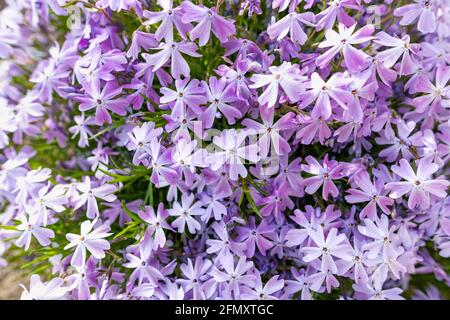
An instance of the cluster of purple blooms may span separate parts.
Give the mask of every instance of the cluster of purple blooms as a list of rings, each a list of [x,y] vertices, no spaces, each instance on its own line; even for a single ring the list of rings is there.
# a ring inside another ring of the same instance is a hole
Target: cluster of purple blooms
[[[427,284],[420,290],[411,285],[416,274],[429,274],[443,287],[450,285],[445,263],[450,256],[450,198],[447,194],[450,156],[450,0],[379,1],[363,0],[182,1],[162,0],[8,0],[0,15],[0,267],[5,267],[14,255],[35,269],[28,285],[23,287],[22,299],[437,299],[445,297],[436,286]]]

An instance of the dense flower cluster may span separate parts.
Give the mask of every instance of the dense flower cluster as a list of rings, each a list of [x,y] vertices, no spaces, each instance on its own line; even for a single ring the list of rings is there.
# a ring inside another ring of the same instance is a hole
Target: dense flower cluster
[[[449,297],[450,217],[449,177],[450,143],[450,1],[300,0],[202,0],[8,0],[0,15],[0,266],[31,268],[30,284],[23,287],[22,299],[436,299]]]

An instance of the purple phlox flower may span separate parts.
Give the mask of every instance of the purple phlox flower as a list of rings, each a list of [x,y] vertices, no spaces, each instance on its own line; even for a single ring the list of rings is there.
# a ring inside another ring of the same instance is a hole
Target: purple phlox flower
[[[350,91],[343,88],[343,87],[348,85],[352,79],[343,77],[339,74],[333,74],[326,82],[320,77],[318,73],[314,72],[311,76],[311,79],[307,85],[308,91],[302,94],[300,98],[301,101],[300,108],[304,108],[311,104],[314,100],[316,102],[311,113],[311,118],[315,120],[323,118],[322,119],[326,120],[330,118],[332,114],[332,107],[330,98],[345,110],[348,109],[348,105],[354,103],[354,98]]]
[[[310,263],[316,271],[315,273],[310,273],[307,278],[307,282],[310,284],[309,287],[312,291],[320,293],[326,291],[330,294],[333,288],[338,288],[340,284],[338,280],[334,275],[331,270],[324,272],[321,269],[320,264],[321,266],[320,260],[316,260]],[[325,282],[325,286],[323,287],[324,282]]]
[[[193,57],[200,57],[201,55],[196,52],[197,48],[196,44],[192,42],[161,42],[158,47],[153,49],[161,51],[153,54],[148,54],[146,53],[142,54],[147,63],[153,66],[152,72],[156,72],[162,67],[171,59],[171,64],[170,71],[172,76],[176,79],[180,79],[180,76],[189,77],[190,75],[190,69],[188,64],[181,54],[182,53],[186,54]]]
[[[335,160],[329,160],[327,153],[324,157],[323,163],[321,164],[315,159],[311,156],[307,156],[305,159],[308,165],[302,165],[302,170],[310,174],[314,175],[313,177],[305,178],[302,183],[305,188],[305,192],[309,194],[314,194],[323,184],[322,192],[322,196],[324,200],[328,199],[328,196],[337,197],[339,193],[338,189],[334,183],[333,180],[341,179],[345,175],[342,172],[342,165]]]
[[[360,6],[355,2],[360,2],[353,0],[332,0],[328,2],[329,6],[323,11],[318,14],[316,18],[316,30],[320,30],[323,29],[327,30],[331,29],[334,25],[337,17],[339,23],[349,27],[355,24],[355,20],[347,13],[345,9],[349,9],[360,10]]]
[[[450,67],[442,67],[438,66],[436,72],[436,80],[435,85],[430,81],[428,77],[422,77],[420,82],[415,86],[417,92],[425,93],[427,94],[414,98],[411,103],[416,107],[416,112],[421,113],[431,106],[436,105],[440,105],[447,108],[450,108],[450,85],[447,85],[450,78]]]
[[[350,252],[351,259],[342,259],[336,262],[340,275],[347,275],[352,277],[357,285],[367,283],[369,279],[367,270],[369,265],[369,261],[367,257],[367,254],[363,252],[361,243],[356,236],[353,241],[354,244]]]
[[[289,161],[288,155],[284,155],[279,157],[279,171],[274,181],[277,185],[281,185],[286,183],[289,187],[294,195],[301,195],[301,185],[302,179],[300,174],[301,172],[301,164],[302,158],[297,158],[293,160]]]
[[[155,74],[161,86],[167,86],[173,82],[171,75],[161,68],[153,72],[153,61],[150,55],[146,53],[142,53],[141,56],[145,62],[137,63],[133,65],[133,69],[136,70],[135,77],[136,78],[142,79],[148,88],[152,88],[153,82],[155,78]],[[159,95],[158,98],[159,100]]]
[[[135,110],[140,110],[144,102],[148,110],[154,112],[155,110],[153,104],[150,102],[153,102],[158,105],[160,104],[159,96],[155,89],[150,86],[146,83],[134,77],[131,82],[132,83],[126,84],[122,87],[125,89],[130,89],[135,91],[126,96],[128,102],[133,108]]]
[[[146,235],[154,237],[153,245],[153,249],[156,250],[159,248],[163,248],[166,243],[166,238],[165,234],[164,229],[171,231],[173,230],[166,220],[169,215],[168,211],[164,207],[164,203],[159,203],[156,215],[154,209],[150,206],[146,206],[144,210],[139,210],[138,215],[142,220],[148,224],[146,232]]]
[[[171,117],[175,119],[179,119],[183,115],[183,111],[186,106],[196,114],[199,115],[203,111],[199,106],[206,103],[207,99],[205,96],[205,90],[203,86],[201,86],[199,81],[195,79],[189,82],[189,77],[184,79],[175,81],[176,91],[169,88],[164,87],[160,90],[163,95],[160,99],[160,103],[173,103]]]
[[[221,45],[226,49],[224,56],[227,57],[237,52],[238,52],[238,57],[235,63],[239,63],[239,60],[243,62],[247,60],[248,56],[251,56],[255,58],[262,58],[263,54],[259,46],[250,40],[246,39],[239,38],[237,39],[231,39]]]
[[[182,284],[186,296],[192,291],[192,298],[195,300],[202,300],[209,299],[217,288],[217,284],[211,276],[209,272],[213,265],[211,261],[200,256],[195,259],[195,263],[193,264],[191,259],[187,258],[187,264],[183,264],[179,267],[184,277],[183,279],[178,279],[177,282]]]
[[[410,44],[410,36],[406,35],[401,38],[394,37],[382,31],[377,34],[374,42],[382,46],[390,47],[391,48],[377,53],[376,57],[385,67],[389,68],[393,67],[396,62],[402,57],[399,69],[399,75],[407,75],[412,74],[415,70],[415,64],[410,54],[417,55],[419,51],[419,44]]]
[[[212,193],[212,195],[202,194],[202,200],[204,204],[205,208],[205,214],[201,217],[201,221],[208,222],[210,219],[212,215],[216,221],[221,221],[222,217],[227,215],[227,207],[223,204],[224,196],[219,193],[217,194]]]
[[[199,216],[203,215],[205,210],[201,201],[196,201],[194,204],[195,198],[194,194],[188,194],[186,193],[182,195],[181,201],[181,205],[177,201],[173,203],[173,208],[168,210],[169,215],[177,218],[171,223],[172,227],[177,228],[178,232],[183,233],[187,224],[188,229],[191,234],[195,234],[197,230],[200,231],[201,227],[200,223],[193,216]]]
[[[294,209],[294,215],[289,217],[302,228],[293,228],[288,231],[285,238],[286,240],[286,246],[291,247],[295,247],[299,246],[303,243],[309,238],[309,231],[316,228],[315,224],[311,221],[308,220],[308,218],[310,211],[303,212],[298,209]]]
[[[396,249],[395,247],[397,239],[398,239],[397,234],[393,233],[398,229],[395,225],[389,226],[389,221],[386,215],[381,215],[381,217],[374,219],[364,219],[364,226],[357,226],[360,233],[371,239],[371,241],[363,245],[362,249],[367,252],[367,257],[370,259],[375,259],[381,252],[383,256],[388,258],[396,254]]]
[[[25,205],[27,200],[30,195],[34,194],[45,186],[43,183],[47,181],[51,176],[51,170],[47,168],[40,168],[28,171],[25,176],[16,176],[16,188],[11,191],[17,194],[15,198],[16,203],[21,205]]]
[[[411,134],[414,130],[416,126],[416,123],[412,121],[406,123],[403,121],[399,121],[397,124],[397,137],[393,136],[387,136],[386,133],[375,139],[377,143],[383,145],[390,144],[391,146],[383,150],[378,155],[387,159],[385,161],[392,162],[396,161],[400,152],[403,158],[409,160],[414,157],[410,150],[413,145],[411,138],[412,138]],[[388,132],[391,133],[390,129]]]
[[[150,143],[150,162],[149,166],[152,170],[151,181],[156,187],[160,188],[168,185],[177,184],[179,179],[179,175],[177,171],[170,167],[173,163],[172,154],[173,150],[170,148],[165,149],[157,139],[153,139]],[[144,153],[143,156],[147,156]]]
[[[184,106],[180,116],[181,117],[173,118],[169,115],[163,115],[162,118],[167,121],[165,128],[167,131],[172,133],[171,137],[172,141],[176,141],[181,138],[190,139],[191,135],[190,132],[193,132],[197,137],[202,138],[206,138],[206,133],[202,121],[198,120],[198,116],[189,109],[187,109]]]
[[[159,299],[164,300],[183,300],[184,298],[184,291],[182,285],[178,286],[178,284],[167,279],[164,285],[160,286],[160,288],[161,292],[155,291],[155,295],[157,295]]]
[[[71,265],[81,267],[85,264],[86,258],[86,248],[96,259],[102,259],[106,256],[104,251],[110,249],[110,245],[108,241],[102,238],[109,237],[113,233],[107,233],[110,229],[109,225],[104,224],[94,229],[97,222],[97,218],[92,221],[88,220],[81,223],[81,231],[79,235],[71,233],[65,234],[70,243],[63,248],[65,250],[76,247],[71,259]]]
[[[130,47],[126,54],[126,57],[131,58],[133,59],[131,60],[136,60],[141,52],[142,49],[148,50],[157,46],[158,42],[156,38],[155,40],[155,35],[137,30],[133,32],[133,33],[131,42]],[[145,16],[145,11],[144,14]]]
[[[99,168],[100,169],[108,171],[108,169],[105,165],[109,164],[109,157],[117,154],[117,152],[112,151],[111,148],[107,147],[103,147],[102,143],[101,141],[97,143],[97,147],[93,150],[92,151],[92,156],[91,156],[87,158],[87,162],[91,165],[91,170],[97,173]]]
[[[311,144],[313,140],[317,137],[319,141],[322,145],[324,144],[326,139],[330,137],[332,133],[326,121],[321,117],[315,119],[309,116],[302,116],[298,115],[295,120],[298,124],[302,126],[301,129],[296,131],[295,139],[300,141],[303,144],[307,145]]]
[[[154,122],[144,122],[141,126],[137,126],[133,128],[132,132],[129,132],[128,135],[129,140],[127,144],[127,150],[134,151],[133,160],[133,164],[138,165],[145,160],[144,156],[151,154],[151,143],[159,138],[163,132],[163,128],[155,128]]]
[[[393,14],[397,17],[402,17],[399,23],[403,26],[411,25],[418,17],[417,27],[420,32],[425,33],[431,33],[435,31],[437,26],[436,12],[438,8],[438,3],[434,1],[420,0],[414,0],[415,3],[408,4],[394,10]]]
[[[172,156],[174,163],[172,167],[178,169],[180,172],[180,177],[183,177],[187,187],[191,187],[195,180],[196,167],[206,167],[207,165],[206,161],[207,153],[205,149],[197,148],[197,140],[193,140],[182,138],[180,138],[176,143]]]
[[[402,178],[406,181],[388,183],[385,187],[390,193],[390,198],[397,199],[408,193],[410,193],[408,201],[408,207],[411,209],[418,207],[422,209],[426,209],[430,207],[430,194],[436,197],[441,198],[446,197],[447,193],[446,190],[450,183],[449,181],[442,179],[429,179],[439,168],[437,164],[431,163],[426,159],[419,160],[417,166],[417,170],[415,173],[407,160],[401,159],[399,162],[399,166],[395,165],[392,166],[392,171]]]
[[[246,0],[241,3],[241,4],[239,12],[239,15],[243,15],[248,8],[248,17],[252,17],[254,14],[258,15],[262,14],[262,11],[260,5],[260,0]]]
[[[46,227],[50,211],[55,211],[53,212],[59,213],[65,210],[64,206],[68,201],[65,195],[65,186],[61,185],[56,185],[50,191],[50,181],[47,186],[40,188],[36,195],[26,207],[26,211],[31,215],[37,215],[36,223],[41,223]]]
[[[316,230],[309,230],[309,236],[318,247],[302,247],[301,252],[305,254],[302,261],[309,262],[321,258],[321,271],[326,272],[331,271],[334,275],[339,271],[334,260],[333,257],[346,260],[351,260],[351,247],[348,243],[348,240],[344,234],[338,234],[338,230],[336,228],[332,228],[325,239],[323,228],[319,228]]]
[[[149,20],[144,22],[144,25],[152,25],[161,22],[161,23],[155,33],[155,37],[157,41],[161,41],[163,38],[167,41],[171,42],[173,39],[173,29],[174,24],[180,36],[184,39],[186,39],[186,33],[193,28],[189,23],[182,21],[183,14],[182,7],[173,8],[173,0],[159,0],[158,3],[162,8],[162,10],[157,12],[152,12],[145,10],[143,16]]]
[[[388,276],[388,274],[392,274],[393,278],[397,279],[401,279],[401,275],[405,273],[407,270],[405,266],[401,264],[398,260],[400,255],[405,251],[400,247],[395,250],[388,256],[379,256],[374,259],[368,261],[368,265],[376,268],[372,276],[380,277],[386,279]]]
[[[204,80],[202,84],[206,91],[206,95],[209,106],[202,114],[200,118],[204,124],[206,128],[212,128],[215,118],[219,118],[221,114],[224,116],[229,124],[234,124],[237,118],[241,118],[242,114],[232,103],[236,101],[236,95],[231,86],[227,86],[227,81],[225,77],[218,78],[210,76],[208,85]],[[217,112],[220,111],[220,114]]]
[[[286,287],[285,285],[284,291],[289,295],[292,295],[300,292],[300,300],[313,300],[310,289],[310,284],[303,270],[300,272],[293,268],[291,268],[291,273],[294,279],[285,280]]]
[[[205,252],[209,254],[216,254],[216,259],[220,261],[220,260],[223,255],[231,254],[233,253],[242,256],[243,252],[244,246],[239,243],[237,243],[230,238],[229,231],[226,224],[222,221],[218,222],[214,222],[211,227],[219,238],[220,239],[210,239],[212,238],[206,240],[206,244],[208,247]]]
[[[222,166],[227,165],[230,179],[236,181],[240,176],[244,178],[247,176],[247,170],[242,162],[244,159],[254,163],[258,162],[260,158],[257,151],[259,147],[255,144],[240,146],[244,143],[247,136],[247,132],[242,130],[238,132],[235,128],[222,131],[220,136],[215,136],[213,139],[213,144],[223,150],[208,154],[207,160],[210,164],[210,168],[215,171],[219,170]]]
[[[52,96],[54,91],[62,97],[66,96],[64,92],[59,88],[66,86],[65,80],[69,75],[69,71],[67,71],[65,66],[57,66],[54,60],[47,60],[40,63],[31,76],[29,81],[36,84],[35,90],[39,91],[39,101],[41,102],[50,103],[54,100]]]
[[[27,251],[29,247],[31,242],[32,236],[38,241],[40,245],[45,247],[51,244],[50,238],[54,238],[55,234],[54,234],[53,230],[41,227],[42,223],[38,220],[38,215],[32,215],[28,218],[24,213],[18,219],[22,223],[15,228],[20,232],[22,232],[20,236],[15,243],[18,247],[23,247]]]
[[[302,30],[302,25],[315,26],[315,15],[311,12],[298,13],[294,11],[287,14],[286,16],[275,23],[270,25],[267,29],[267,32],[271,39],[279,41],[285,37],[290,33],[290,39],[295,43],[302,45],[306,42],[307,38],[306,33]]]
[[[116,81],[108,81],[101,90],[100,85],[100,80],[94,80],[91,82],[84,82],[83,84],[84,94],[75,94],[71,96],[75,101],[80,102],[79,109],[82,112],[96,108],[95,123],[100,126],[104,124],[105,122],[109,124],[113,122],[108,110],[122,116],[126,115],[127,99],[113,99],[122,92],[122,87],[118,85]]]
[[[273,242],[274,244],[270,251],[270,255],[272,256],[276,256],[279,258],[277,259],[282,259],[285,254],[286,242],[287,241],[286,237],[288,230],[289,232],[289,227],[285,225],[284,226],[280,228],[278,232],[275,232],[267,234],[267,238]]]
[[[380,179],[376,179],[372,182],[368,173],[363,171],[354,176],[354,185],[359,189],[352,188],[346,191],[350,194],[345,196],[345,200],[350,203],[354,203],[369,202],[360,213],[359,217],[362,219],[366,217],[373,219],[377,217],[377,206],[386,214],[390,214],[391,210],[387,207],[393,205],[394,201],[390,198],[386,196],[387,192],[383,192],[384,186],[384,181]]]
[[[416,145],[420,146],[420,153],[422,157],[426,159],[430,162],[436,163],[440,168],[445,165],[445,161],[441,157],[440,153],[443,145],[437,143],[437,138],[440,136],[435,135],[431,129],[425,129],[420,137],[420,135],[415,136],[418,141],[414,141]]]
[[[216,10],[202,6],[193,5],[190,1],[183,1],[182,6],[183,9],[182,22],[187,23],[195,21],[197,24],[189,33],[190,39],[193,41],[198,38],[200,46],[204,46],[209,40],[211,31],[219,39],[221,43],[227,42],[228,38],[236,33],[234,22],[228,20],[219,15]]]
[[[150,257],[154,246],[152,242],[152,238],[147,238],[142,241],[139,245],[136,254],[131,253],[127,253],[126,257],[129,262],[123,263],[124,267],[134,269],[129,279],[128,285],[133,285],[136,280],[138,280],[138,285],[142,284],[145,280],[149,280],[153,286],[157,286],[159,281],[165,278],[157,268],[150,264]]]
[[[371,300],[405,300],[400,294],[404,291],[399,288],[383,289],[383,281],[377,277],[373,277],[375,278],[361,285],[353,285],[353,289],[355,290],[357,294],[363,295],[366,299]]]
[[[316,59],[316,64],[321,70],[328,65],[338,53],[342,52],[346,66],[350,72],[355,73],[362,71],[367,65],[371,57],[363,51],[355,48],[351,45],[356,45],[364,43],[375,38],[371,36],[374,31],[374,26],[370,24],[365,26],[354,33],[356,22],[354,25],[348,28],[341,24],[338,26],[339,33],[331,29],[326,31],[325,36],[327,39],[319,44],[319,48],[325,48],[332,47]]]
[[[377,81],[370,79],[372,71],[368,70],[351,76],[352,81],[349,84],[349,88],[354,97],[354,103],[349,105],[348,112],[346,109],[344,113],[348,113],[349,117],[353,120],[362,122],[364,117],[363,109],[366,107],[368,101],[373,101],[375,97],[375,93],[378,88]]]
[[[254,74],[250,79],[253,83],[249,87],[254,89],[262,87],[266,87],[263,93],[259,96],[258,101],[262,106],[267,106],[267,108],[272,108],[278,102],[279,96],[279,87],[281,87],[286,95],[293,104],[300,99],[300,95],[303,91],[302,86],[306,79],[303,75],[307,70],[299,70],[298,65],[293,65],[289,62],[284,62],[279,66],[273,66],[269,67],[270,74]]]
[[[247,103],[249,98],[251,97],[251,93],[249,87],[248,88],[250,81],[244,75],[250,70],[251,66],[251,62],[248,60],[240,60],[238,59],[235,64],[234,68],[224,65],[218,66],[218,74],[226,78],[228,82],[228,85],[233,92],[235,92],[238,99]]]
[[[428,42],[421,42],[421,49],[419,53],[422,59],[422,65],[430,65],[432,66],[441,65],[445,66],[448,62],[450,58],[450,52],[448,52],[448,44],[445,42],[440,40],[432,43]]]
[[[277,220],[281,220],[283,216],[283,213],[287,208],[291,210],[294,208],[294,203],[291,199],[292,194],[286,184],[274,184],[270,194],[263,197],[255,203],[259,206],[262,206],[260,212],[262,216],[268,216],[273,215]]]
[[[266,158],[270,150],[271,155],[277,154],[278,156],[287,154],[292,150],[286,140],[281,136],[281,132],[292,127],[293,125],[293,121],[294,113],[290,112],[282,116],[278,121],[274,123],[274,115],[275,111],[274,108],[266,109],[261,109],[260,115],[263,123],[260,123],[248,118],[244,119],[242,123],[246,128],[250,135],[256,134],[258,138],[257,143],[259,147],[259,154],[261,158]]]
[[[79,134],[79,138],[78,145],[81,149],[82,148],[89,146],[89,139],[92,135],[92,133],[88,126],[94,124],[94,120],[91,116],[85,117],[85,116],[84,112],[81,113],[83,114],[74,116],[75,125],[69,128],[69,132],[72,133],[72,139],[74,139]]]
[[[241,242],[245,244],[245,253],[248,258],[253,257],[255,253],[255,246],[259,251],[264,257],[266,255],[266,251],[272,248],[274,245],[266,236],[271,233],[275,231],[275,226],[268,223],[266,219],[262,220],[260,224],[256,226],[254,217],[250,217],[249,220],[248,226],[237,226],[236,231],[238,235],[235,240],[237,242]]]
[[[70,40],[66,40],[61,47],[58,42],[55,41],[54,46],[49,49],[49,53],[57,65],[65,65],[71,67],[73,67],[76,61],[80,58],[77,53],[77,48],[75,44]]]
[[[74,199],[75,205],[74,209],[78,209],[87,203],[86,214],[89,219],[93,219],[99,216],[99,211],[97,202],[97,198],[107,202],[113,202],[118,198],[113,194],[118,188],[114,185],[106,183],[97,187],[93,187],[89,176],[86,176],[84,182],[77,184],[76,189],[81,193]]]
[[[28,290],[22,285],[20,285],[24,290],[21,295],[20,300],[60,300],[64,298],[68,290],[67,287],[63,287],[64,280],[60,278],[55,278],[46,283],[41,282],[40,276],[36,274],[32,274],[30,278],[30,289]]]
[[[285,281],[283,279],[279,279],[279,275],[276,275],[270,278],[264,286],[263,285],[260,274],[255,272],[255,284],[252,288],[245,286],[242,287],[241,294],[242,299],[247,300],[278,300],[278,293],[283,289]]]
[[[254,287],[256,280],[256,276],[251,272],[254,268],[253,262],[247,261],[245,257],[241,256],[235,265],[235,259],[232,254],[222,255],[220,260],[220,264],[221,268],[219,270],[216,265],[212,268],[211,274],[218,283],[225,283],[225,295],[230,297],[233,292],[235,297],[240,297],[241,287],[244,285],[251,287]]]
[[[117,49],[114,49],[107,52],[102,52],[101,46],[95,46],[84,56],[76,61],[74,67],[74,76],[79,83],[89,82],[90,83],[101,80],[106,81],[112,81],[116,79],[116,76],[111,72],[117,72],[124,71],[127,60],[124,52]]]
[[[89,258],[85,266],[79,267],[75,267],[76,272],[72,274],[65,278],[68,287],[68,291],[74,294],[74,290],[76,290],[76,297],[80,300],[90,300],[90,288],[91,284],[95,283],[97,275],[95,261],[91,258]]]
[[[373,57],[372,56],[372,61],[369,65],[367,69],[371,71],[371,76],[372,80],[378,79],[376,77],[377,73],[379,77],[383,84],[390,88],[391,87],[391,83],[394,82],[397,77],[397,72],[386,67],[384,63],[383,62],[379,60],[377,56]]]

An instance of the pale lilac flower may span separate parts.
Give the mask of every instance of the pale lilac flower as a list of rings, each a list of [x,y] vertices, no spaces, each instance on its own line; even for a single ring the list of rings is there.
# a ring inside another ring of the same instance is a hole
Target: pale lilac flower
[[[187,33],[191,27],[190,25],[182,21],[181,7],[173,8],[173,0],[157,0],[158,4],[162,7],[163,10],[156,12],[151,12],[147,10],[143,11],[143,16],[149,20],[144,22],[144,25],[152,25],[156,23],[161,22],[161,23],[155,33],[155,37],[157,41],[161,41],[163,38],[167,41],[171,42],[174,39],[173,34],[173,27],[175,26],[178,31],[179,35],[185,39]]]
[[[301,252],[305,254],[302,261],[309,262],[321,258],[321,271],[325,273],[330,271],[335,275],[338,271],[336,264],[333,257],[346,260],[351,260],[351,248],[345,235],[343,234],[338,234],[337,228],[332,228],[325,239],[323,228],[309,231],[309,236],[318,247],[302,247]]]
[[[180,76],[189,77],[190,75],[190,68],[188,64],[181,54],[182,53],[186,54],[193,57],[200,57],[201,55],[195,51],[198,49],[195,43],[183,42],[169,42],[164,43],[162,41],[158,47],[153,49],[161,51],[153,54],[144,53],[143,56],[147,63],[153,66],[152,72],[156,72],[166,64],[170,60],[171,63],[170,68],[171,75],[176,79],[180,79]]]
[[[94,124],[94,120],[91,116],[85,117],[85,115],[83,111],[82,114],[74,117],[75,125],[69,128],[69,132],[72,133],[72,139],[79,135],[79,137],[78,146],[82,148],[89,146],[89,138],[93,135],[91,131],[88,126]]]
[[[128,132],[129,141],[127,144],[127,150],[134,151],[133,160],[133,164],[138,165],[142,162],[143,156],[151,154],[151,145],[152,141],[157,140],[161,135],[164,129],[160,128],[155,128],[155,124],[152,122],[144,122],[141,126],[137,126],[133,128],[132,132]]]
[[[194,203],[195,199],[194,194],[183,194],[181,200],[181,205],[177,201],[173,203],[173,208],[168,210],[169,215],[177,218],[171,223],[172,227],[177,228],[178,232],[183,233],[187,224],[188,229],[191,234],[195,234],[197,230],[200,231],[201,229],[201,224],[192,216],[199,216],[203,215],[205,210],[202,206],[201,200]]]
[[[38,218],[37,223],[41,221],[45,227],[48,221],[49,213],[52,211],[59,213],[65,210],[64,206],[68,201],[67,197],[64,195],[65,191],[65,186],[61,185],[54,186],[51,190],[49,190],[50,186],[50,182],[48,185],[41,188],[37,193],[37,197],[33,198],[30,204],[26,207],[26,211],[31,215],[37,215]]]
[[[418,30],[424,33],[431,33],[435,31],[437,26],[436,15],[438,4],[436,1],[420,0],[414,0],[415,3],[408,4],[394,10],[393,14],[397,17],[402,17],[399,23],[403,26],[410,25],[418,18],[417,26]]]
[[[259,96],[258,101],[261,105],[271,108],[279,101],[279,87],[281,87],[288,98],[293,103],[298,101],[303,90],[302,87],[302,83],[307,79],[303,75],[304,72],[299,70],[297,65],[293,65],[289,62],[284,62],[279,67],[273,66],[269,67],[270,74],[254,74],[250,80],[254,83],[248,87],[255,88],[266,87],[263,93]]]
[[[281,131],[291,128],[293,123],[292,119],[294,115],[293,113],[288,113],[281,117],[278,121],[274,123],[274,108],[272,108],[259,113],[263,122],[262,124],[248,118],[244,119],[242,123],[249,131],[249,133],[258,135],[259,140],[257,141],[261,158],[266,158],[271,150],[271,154],[283,155],[287,154],[292,150],[287,142],[281,135]]]
[[[68,287],[63,286],[64,280],[60,278],[55,278],[46,283],[41,282],[40,276],[36,274],[33,274],[30,279],[30,288],[28,291],[22,284],[21,286],[24,290],[21,295],[21,300],[60,300],[64,298],[68,290]]]
[[[164,209],[164,204],[160,203],[157,210],[156,215],[154,210],[152,206],[147,206],[142,210],[138,210],[138,215],[142,220],[148,224],[146,233],[154,238],[153,245],[154,251],[165,246],[166,240],[164,229],[169,230],[173,230],[170,226],[166,220],[169,215],[168,211]]]
[[[241,291],[241,295],[242,299],[247,300],[277,300],[278,298],[275,294],[284,288],[284,279],[279,279],[279,275],[276,275],[270,278],[264,286],[263,285],[260,274],[255,275],[255,276],[255,284],[254,288],[243,287]]]
[[[376,57],[385,67],[389,68],[393,67],[396,62],[402,57],[399,69],[399,75],[409,75],[415,72],[415,64],[410,54],[417,55],[420,47],[416,44],[410,44],[410,36],[408,35],[403,36],[401,39],[396,37],[391,36],[385,32],[381,31],[376,36],[374,42],[383,46],[389,47],[391,48],[377,53]]]
[[[200,118],[204,124],[206,128],[212,128],[214,121],[218,116],[218,110],[227,119],[228,124],[234,124],[238,118],[242,117],[241,111],[232,104],[236,101],[235,93],[231,90],[232,86],[227,86],[227,80],[223,77],[219,79],[212,77],[209,80],[209,86],[206,82],[202,82],[203,86],[206,90],[207,101],[210,103],[208,107],[202,114]]]
[[[255,286],[256,279],[255,275],[251,274],[249,271],[253,269],[253,262],[247,261],[245,257],[240,257],[236,265],[235,263],[233,255],[230,254],[226,255],[222,255],[220,263],[223,268],[223,272],[216,267],[211,271],[211,274],[217,282],[226,284],[225,289],[230,296],[232,292],[237,298],[240,294],[240,289],[241,285],[247,285],[251,287]]]
[[[337,74],[332,75],[326,82],[320,77],[318,73],[314,72],[311,76],[311,79],[307,85],[308,91],[307,91],[301,95],[301,102],[300,107],[303,109],[315,101],[314,107],[311,113],[311,118],[315,120],[321,119],[326,120],[330,118],[332,114],[332,110],[331,99],[335,101],[339,106],[345,110],[348,109],[348,105],[354,102],[354,96],[347,90],[343,87],[350,83],[351,79],[347,78],[347,79],[341,77]]]
[[[93,219],[99,216],[99,211],[97,202],[97,198],[101,199],[108,202],[114,202],[117,198],[113,193],[117,191],[117,187],[111,184],[107,184],[93,188],[91,182],[90,177],[86,177],[84,182],[76,184],[76,189],[81,193],[74,199],[75,205],[75,210],[87,203],[86,214],[89,219]]]
[[[251,162],[258,162],[260,158],[257,153],[258,146],[255,144],[242,146],[248,134],[244,131],[237,132],[235,129],[223,130],[221,134],[222,135],[213,137],[213,143],[221,149],[223,150],[212,153],[210,153],[207,160],[210,164],[210,168],[215,171],[219,170],[223,165],[227,165],[229,174],[231,179],[236,181],[240,176],[244,178],[247,176],[247,170],[242,162],[244,160],[248,160]]]
[[[109,225],[104,224],[94,229],[98,219],[91,220],[93,221],[88,220],[81,223],[81,231],[79,235],[71,233],[69,233],[65,236],[70,243],[65,246],[64,250],[76,247],[71,259],[71,264],[76,267],[80,267],[84,266],[86,259],[86,248],[96,259],[103,259],[105,256],[105,251],[110,249],[110,245],[108,241],[103,239],[113,234],[108,232],[110,229]]]
[[[447,195],[446,188],[450,185],[449,181],[441,179],[429,179],[439,168],[435,163],[431,163],[425,159],[418,160],[417,169],[415,173],[407,160],[401,159],[399,162],[400,166],[393,165],[391,170],[406,181],[388,183],[385,188],[390,191],[390,198],[397,199],[408,193],[410,193],[408,201],[408,207],[411,209],[418,207],[422,209],[426,209],[430,207],[430,194],[439,198],[443,198]]]
[[[339,33],[331,29],[327,30],[325,34],[326,40],[319,44],[319,48],[330,48],[323,54],[316,59],[316,65],[322,69],[330,63],[336,55],[342,52],[346,66],[350,72],[360,72],[366,67],[370,58],[364,51],[355,48],[353,45],[363,44],[375,38],[371,36],[375,29],[373,25],[369,24],[355,32],[356,23],[350,27],[346,27],[344,24],[340,23],[338,27]]]
[[[311,156],[307,156],[305,159],[308,164],[306,165],[302,165],[302,170],[315,176],[306,178],[302,181],[302,185],[305,186],[305,192],[309,194],[314,194],[323,184],[322,192],[322,196],[324,200],[328,199],[328,196],[337,197],[339,192],[338,188],[336,186],[333,181],[334,180],[344,177],[344,175],[342,172],[342,165],[337,162],[338,161],[328,159],[328,154],[326,154],[323,161],[323,164],[321,164],[315,159]]]
[[[298,12],[291,12],[275,23],[271,25],[267,28],[267,32],[271,39],[279,41],[285,37],[289,34],[292,41],[301,45],[305,43],[307,39],[307,35],[302,28],[302,24],[309,26],[314,26],[315,17],[312,12],[296,13]]]
[[[15,228],[22,233],[15,243],[19,247],[23,247],[27,251],[30,245],[32,236],[38,241],[41,246],[47,246],[51,244],[50,238],[54,238],[55,234],[51,229],[41,227],[41,222],[39,222],[37,215],[33,215],[28,218],[24,215],[20,215],[19,219],[22,223]]]
[[[354,179],[355,184],[359,189],[352,188],[346,191],[350,194],[345,196],[345,200],[350,203],[354,203],[369,202],[360,213],[360,218],[368,217],[371,219],[377,218],[377,206],[386,214],[390,214],[391,210],[387,207],[393,205],[394,201],[388,197],[383,192],[384,186],[384,182],[380,179],[375,180],[373,184],[367,171],[362,171],[355,176]]]
[[[211,9],[203,6],[197,6],[189,1],[183,1],[182,5],[183,11],[182,21],[185,23],[193,22],[194,21],[199,23],[189,32],[191,41],[193,41],[198,38],[200,46],[204,46],[210,38],[211,31],[222,43],[227,42],[229,36],[230,36],[236,33],[234,23],[224,18],[217,13],[215,9]]]

